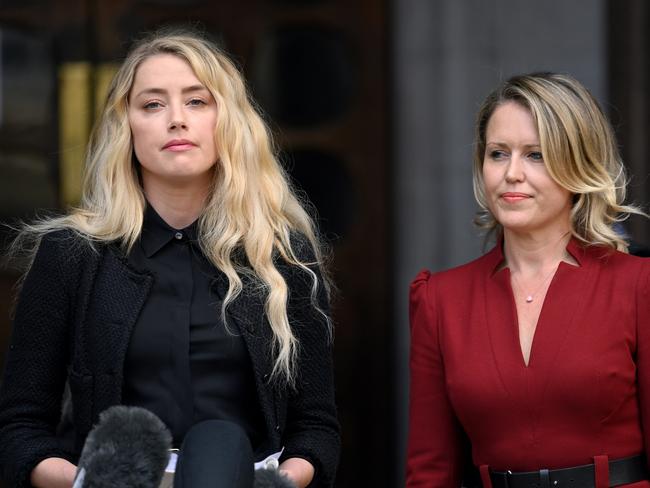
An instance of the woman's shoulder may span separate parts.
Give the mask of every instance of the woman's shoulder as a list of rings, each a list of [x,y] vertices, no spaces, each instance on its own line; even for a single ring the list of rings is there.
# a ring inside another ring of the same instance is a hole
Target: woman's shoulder
[[[37,253],[42,254],[46,254],[54,257],[82,259],[89,254],[97,250],[97,245],[89,238],[70,228],[63,228],[47,232],[40,236]]]
[[[316,253],[311,241],[309,239],[305,234],[297,230],[292,230],[290,233],[290,243],[292,251],[298,260],[306,264],[310,264],[316,262]]]
[[[613,273],[623,273],[629,276],[636,273],[641,273],[646,274],[650,272],[650,258],[638,256],[604,247],[602,246],[582,246],[583,256],[604,269]]]
[[[317,253],[309,238],[301,232],[292,230],[290,234],[290,239],[289,244],[292,249],[286,249],[287,253],[291,252],[296,261],[290,260],[282,256],[280,252],[275,252],[274,263],[277,270],[282,276],[286,282],[288,287],[295,291],[296,288],[306,288],[311,290],[315,276],[318,282],[323,281],[324,263],[320,261]]]
[[[500,255],[495,248],[491,251],[469,262],[448,269],[436,271],[432,271],[425,269],[421,270],[416,276],[411,285],[412,287],[419,287],[434,284],[438,285],[443,284],[461,284],[465,283],[469,280],[474,280],[478,276],[491,272],[500,260]]]
[[[35,272],[60,275],[59,279],[64,279],[69,276],[76,275],[91,266],[99,260],[106,245],[95,241],[70,228],[62,228],[44,232],[39,235],[30,237],[31,243],[16,255],[18,267],[31,274]]]
[[[292,230],[289,237],[289,244],[292,249],[286,251],[293,254],[293,259],[287,259],[277,252],[274,261],[278,270],[288,282],[297,279],[303,280],[308,278],[311,284],[311,274],[306,268],[320,275],[323,271],[323,263],[318,257],[323,253],[318,253],[311,241],[306,235],[298,231]],[[294,257],[296,261],[293,261]]]
[[[641,283],[646,287],[650,286],[650,258],[637,256],[626,253],[615,251],[613,255],[612,263],[611,267],[616,269],[626,280],[632,280],[634,275],[638,276],[637,283]]]
[[[647,291],[650,287],[650,258],[637,256],[598,245],[581,245],[576,247],[572,254],[577,257],[580,265],[597,272],[598,277],[617,289],[631,294],[640,289]]]
[[[75,246],[88,241],[83,235],[71,228],[65,227],[46,231],[40,236],[41,243],[47,243],[51,245],[68,246]]]

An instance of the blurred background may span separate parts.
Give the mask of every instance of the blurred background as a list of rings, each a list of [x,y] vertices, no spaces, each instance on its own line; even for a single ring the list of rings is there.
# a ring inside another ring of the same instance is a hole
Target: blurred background
[[[162,25],[192,25],[214,36],[242,68],[253,94],[274,132],[288,171],[315,206],[322,230],[332,248],[332,272],[340,292],[334,304],[336,387],[344,443],[337,487],[395,487],[403,485],[408,385],[407,288],[420,268],[439,270],[471,260],[482,252],[482,239],[471,224],[475,208],[471,184],[471,158],[474,115],[482,99],[500,81],[515,73],[539,70],[567,72],[582,81],[600,101],[615,126],[624,158],[631,174],[630,201],[646,206],[650,193],[648,150],[650,67],[650,4],[642,0],[239,0],[0,0],[0,222],[14,222],[44,209],[62,209],[78,200],[83,150],[108,82],[133,38]],[[0,274],[0,360],[10,331],[11,288],[17,276],[5,267]],[[639,218],[625,224],[633,240],[641,245],[650,245],[650,225]]]

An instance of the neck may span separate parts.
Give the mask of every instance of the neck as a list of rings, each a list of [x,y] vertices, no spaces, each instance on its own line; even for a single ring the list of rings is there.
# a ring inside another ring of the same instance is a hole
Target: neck
[[[576,264],[572,257],[566,252],[566,247],[571,237],[571,232],[567,229],[549,233],[543,236],[522,235],[506,230],[504,232],[504,256],[507,265],[512,273],[527,274],[539,273],[549,268],[556,267],[562,260]]]
[[[193,223],[200,215],[205,207],[209,192],[209,182],[201,186],[193,185],[189,188],[182,185],[173,186],[156,184],[158,182],[143,180],[143,189],[148,202],[169,226],[175,229],[181,229],[186,227]]]

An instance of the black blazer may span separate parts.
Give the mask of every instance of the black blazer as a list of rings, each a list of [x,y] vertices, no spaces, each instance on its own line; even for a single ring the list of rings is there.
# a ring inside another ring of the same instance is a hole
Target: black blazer
[[[0,395],[0,465],[3,477],[13,486],[29,486],[30,471],[46,457],[61,457],[76,463],[88,433],[102,411],[121,402],[124,360],[132,329],[151,288],[154,276],[131,268],[117,246],[96,244],[92,248],[87,241],[70,231],[58,231],[44,237],[20,292]],[[266,442],[257,454],[284,450],[283,457],[303,457],[315,465],[316,475],[311,487],[333,487],[340,446],[339,429],[334,401],[330,340],[325,318],[311,306],[311,277],[303,270],[278,259],[276,265],[287,282],[289,290],[288,315],[292,328],[300,343],[296,390],[269,380],[273,362],[271,330],[264,312],[264,295],[243,275],[243,292],[227,309],[227,320],[240,330],[252,360],[260,406],[266,422]],[[67,444],[57,432],[62,416],[62,400],[67,382],[70,392],[71,417],[76,442]],[[313,260],[313,252],[305,238],[293,239],[300,260]],[[220,273],[216,291],[223,297],[228,286],[226,276]],[[327,297],[323,286],[319,286],[318,303],[323,310],[328,311]]]

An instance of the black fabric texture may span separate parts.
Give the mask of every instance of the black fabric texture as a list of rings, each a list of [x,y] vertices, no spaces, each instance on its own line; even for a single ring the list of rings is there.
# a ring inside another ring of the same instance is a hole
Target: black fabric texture
[[[127,351],[124,370],[123,403],[143,407],[157,415],[170,429],[175,447],[179,448],[186,432],[193,425],[203,420],[218,419],[235,422],[245,430],[254,448],[261,444],[265,433],[264,420],[258,402],[252,365],[244,340],[237,330],[227,330],[221,318],[221,307],[223,299],[212,286],[220,272],[204,256],[197,241],[196,222],[184,229],[173,229],[149,205],[145,213],[141,237],[129,254],[128,261],[135,268],[148,271],[155,277],[149,295],[135,324]]]
[[[29,486],[30,471],[42,460],[49,457],[62,457],[76,463],[87,435],[103,410],[122,403],[124,364],[131,333],[154,282],[154,276],[130,265],[117,246],[97,244],[92,249],[87,240],[71,231],[57,231],[44,236],[19,296],[0,394],[0,467],[3,478],[13,487]],[[317,470],[312,487],[333,487],[340,446],[339,428],[334,401],[331,350],[327,321],[311,304],[312,278],[305,271],[278,259],[277,266],[289,286],[288,316],[291,326],[300,343],[297,386],[294,390],[270,378],[273,363],[272,332],[264,314],[264,297],[249,276],[242,275],[244,290],[227,309],[227,324],[241,333],[252,362],[259,405],[265,421],[264,440],[254,453],[257,460],[284,447],[283,459],[294,456],[309,460]],[[302,262],[314,262],[314,256],[308,241],[299,235],[293,235],[292,247]],[[70,418],[75,439],[72,449],[56,432],[62,418]],[[313,267],[320,281],[317,299],[321,309],[328,313],[327,297],[318,268]],[[224,297],[228,285],[224,276],[215,281],[216,292]],[[70,392],[69,402],[63,402],[66,381]]]

